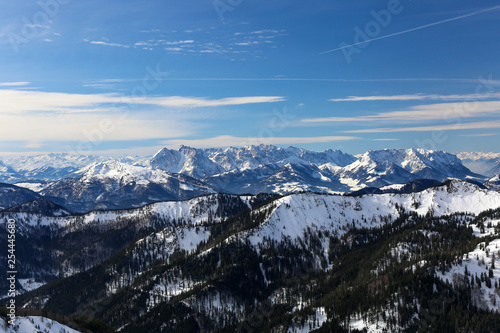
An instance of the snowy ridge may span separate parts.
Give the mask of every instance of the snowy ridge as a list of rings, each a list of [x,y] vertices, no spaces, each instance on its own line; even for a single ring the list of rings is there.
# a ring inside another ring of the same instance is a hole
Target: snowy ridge
[[[188,224],[192,226],[196,226],[209,221],[215,222],[220,221],[220,217],[216,212],[219,203],[217,194],[199,197],[184,201],[179,201],[159,202],[135,209],[100,211],[92,211],[83,215],[61,216],[45,216],[40,214],[24,212],[5,212],[0,215],[0,225],[5,224],[8,219],[12,218],[18,221],[19,232],[23,233],[34,228],[42,226],[65,229],[67,233],[91,224],[111,227],[117,221],[133,220],[144,216],[156,218],[165,221],[179,221],[180,224]],[[230,196],[242,201],[242,204],[247,205],[248,200],[248,196]]]
[[[431,211],[435,217],[461,212],[467,212],[471,214],[477,214],[483,211],[500,207],[500,192],[484,190],[473,184],[455,180],[443,186],[428,189],[421,192],[408,194],[390,194],[366,195],[359,197],[319,195],[310,193],[289,195],[273,202],[276,207],[270,217],[258,228],[248,233],[248,238],[253,245],[264,245],[270,242],[280,242],[285,239],[296,241],[303,236],[307,228],[317,231],[330,231],[333,235],[341,236],[352,227],[375,228],[385,223],[386,219],[393,220],[399,215],[396,204],[408,211],[414,211],[420,215],[425,215]],[[355,226],[353,221],[357,221]]]
[[[355,158],[338,150],[328,150],[321,152],[308,151],[300,148],[293,147],[283,148],[265,145],[251,146],[239,148],[234,147],[214,149],[198,149],[182,146],[178,151],[165,148],[159,151],[151,160],[151,167],[154,169],[159,169],[174,173],[180,173],[200,178],[232,171],[241,171],[251,170],[266,165],[273,165],[279,168],[288,163],[310,165],[308,164],[320,165],[329,163],[336,166],[345,166],[355,161]]]
[[[441,186],[427,189],[421,192],[406,194],[390,194],[366,195],[358,197],[334,195],[323,195],[310,193],[292,194],[276,200],[270,204],[275,208],[264,224],[249,237],[255,245],[264,236],[280,241],[284,237],[296,238],[302,236],[304,229],[310,227],[335,231],[341,235],[356,219],[360,223],[359,227],[375,227],[381,223],[381,217],[390,216],[395,219],[398,215],[396,204],[408,211],[414,211],[421,215],[433,212],[434,216],[439,216],[462,212],[477,214],[483,211],[500,207],[500,192],[482,189],[476,185],[458,180],[453,180]],[[21,222],[19,232],[40,226],[49,226],[71,230],[91,224],[107,225],[111,226],[117,221],[133,220],[143,216],[152,217],[166,221],[180,221],[187,226],[199,226],[209,221],[217,222],[221,220],[216,212],[218,205],[218,195],[214,194],[183,201],[159,202],[135,209],[103,211],[93,211],[79,216],[53,217],[27,213],[3,213],[0,217],[0,223],[6,223],[7,218],[14,218]],[[235,198],[248,207],[249,196],[228,196]],[[269,206],[264,206],[260,210],[266,210]]]

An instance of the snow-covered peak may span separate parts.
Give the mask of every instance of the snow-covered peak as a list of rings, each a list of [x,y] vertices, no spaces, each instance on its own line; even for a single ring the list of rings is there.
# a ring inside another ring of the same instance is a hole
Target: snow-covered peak
[[[120,178],[126,175],[142,175],[147,172],[149,172],[149,170],[143,167],[134,166],[123,163],[113,160],[107,160],[109,161],[92,163],[92,164],[80,170],[79,173],[83,173],[83,178]]]
[[[433,150],[415,149],[397,149],[371,150],[360,156],[357,161],[347,167],[350,170],[362,168],[373,170],[381,165],[389,166],[394,165],[416,175],[423,176],[422,178],[432,178],[440,180],[452,177],[463,178],[467,175],[473,175],[470,171],[462,165],[461,161],[455,155],[441,151]]]
[[[422,170],[427,167],[435,168],[436,169],[449,168],[449,166],[462,166],[461,162],[455,155],[441,151],[418,149],[410,148],[412,149],[397,149],[371,150],[361,156],[359,159],[365,163],[371,162],[380,163],[386,162],[393,163],[412,173],[415,173]]]
[[[159,183],[167,181],[170,176],[168,173],[161,170],[155,170],[145,167],[131,165],[114,160],[109,160],[107,161],[94,163],[78,171],[74,174],[82,174],[80,181],[84,183],[99,180],[109,180],[118,181],[123,186],[131,183],[146,185],[151,182]]]
[[[164,148],[154,155],[150,164],[152,169],[164,170],[173,173],[180,173],[199,178],[224,172],[223,168],[212,161],[211,161],[206,153],[203,149],[198,149],[185,146],[181,146],[178,151]]]
[[[179,173],[182,169],[185,160],[184,156],[180,151],[163,148],[155,154],[151,160],[150,164],[152,169],[159,169],[175,173]]]

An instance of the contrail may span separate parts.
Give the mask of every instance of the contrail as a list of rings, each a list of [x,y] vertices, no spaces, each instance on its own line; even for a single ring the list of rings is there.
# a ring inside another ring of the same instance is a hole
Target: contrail
[[[416,81],[439,81],[463,83],[476,83],[482,81],[479,79],[453,78],[380,78],[354,79],[332,78],[288,78],[284,77],[280,78],[175,78],[169,77],[167,78],[161,78],[158,80],[167,81],[315,81],[322,82],[320,81],[329,82],[385,82]],[[500,84],[500,80],[490,80],[487,82],[492,82],[495,84]],[[136,81],[141,81],[144,79],[133,79]]]
[[[436,22],[417,27],[399,32],[371,39],[356,43],[348,45],[343,46],[338,48],[322,52],[320,55],[336,51],[354,46],[366,43],[373,41],[387,38],[407,33],[437,25],[453,21],[472,16],[480,14],[486,12],[498,9],[500,6],[496,6],[490,8],[463,15],[451,18]]]

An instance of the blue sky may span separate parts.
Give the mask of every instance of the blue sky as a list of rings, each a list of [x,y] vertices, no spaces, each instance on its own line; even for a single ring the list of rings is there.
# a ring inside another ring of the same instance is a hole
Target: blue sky
[[[359,153],[371,149],[415,147],[451,151],[500,151],[497,143],[500,137],[500,6],[494,1],[329,1],[261,0],[108,1],[42,0],[4,3],[0,18],[0,152],[5,154],[39,152],[151,154],[162,147],[177,147],[182,144],[198,147],[221,147],[233,145],[263,144],[293,145],[315,150],[338,148],[350,153]]]

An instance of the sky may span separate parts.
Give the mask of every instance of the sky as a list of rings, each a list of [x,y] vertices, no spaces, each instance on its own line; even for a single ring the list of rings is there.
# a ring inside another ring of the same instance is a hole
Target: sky
[[[0,154],[23,154],[53,152],[81,154],[153,154],[162,147],[177,148],[181,145],[197,147],[221,147],[260,144],[291,145],[313,150],[338,149],[354,154],[373,149],[396,148],[425,148],[452,152],[471,151],[500,152],[500,7],[496,1],[466,1],[462,0],[420,1],[403,0],[375,1],[218,0],[150,1],[114,0],[105,1],[42,0],[3,2],[0,17]]]

